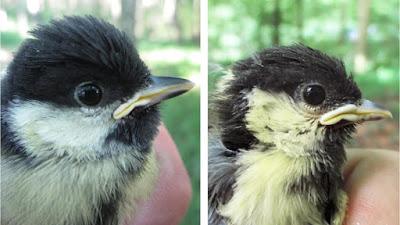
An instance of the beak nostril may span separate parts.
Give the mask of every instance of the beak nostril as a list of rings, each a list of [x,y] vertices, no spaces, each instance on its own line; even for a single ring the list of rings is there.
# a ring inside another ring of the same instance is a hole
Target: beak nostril
[[[349,99],[348,99],[343,102],[346,104],[354,104],[354,101]]]
[[[344,97],[342,100],[340,105],[353,104],[359,105],[357,104],[360,102],[355,99],[350,97]]]

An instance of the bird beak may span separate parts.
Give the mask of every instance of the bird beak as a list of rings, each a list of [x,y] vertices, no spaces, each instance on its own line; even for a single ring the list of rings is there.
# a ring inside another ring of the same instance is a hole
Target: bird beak
[[[368,100],[363,100],[362,104],[358,106],[353,104],[347,104],[328,112],[324,114],[320,117],[319,122],[322,125],[333,125],[337,123],[342,120],[345,120],[353,123],[365,121],[378,120],[388,118],[392,118],[392,115],[390,111],[386,110],[372,102]]]
[[[167,77],[151,76],[152,84],[148,87],[140,91],[133,97],[122,104],[114,111],[113,115],[114,119],[120,119],[126,116],[135,108],[139,106],[150,106],[158,103],[164,100],[177,96],[186,92],[191,89],[194,85],[191,81],[184,79],[173,77]]]

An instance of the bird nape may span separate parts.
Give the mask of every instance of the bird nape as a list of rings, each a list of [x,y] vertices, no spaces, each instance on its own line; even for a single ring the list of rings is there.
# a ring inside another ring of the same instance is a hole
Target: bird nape
[[[341,225],[346,210],[347,196],[343,189],[342,167],[346,158],[343,145],[354,131],[356,124],[369,120],[376,120],[391,117],[391,113],[367,100],[362,99],[362,94],[350,75],[348,76],[342,62],[319,51],[302,45],[295,45],[286,47],[277,47],[264,50],[234,64],[230,73],[224,77],[213,102],[218,118],[218,124],[212,124],[216,128],[209,131],[209,224],[216,225],[222,224],[239,225]]]
[[[90,16],[84,17],[67,17],[39,26],[31,32],[32,37],[24,41],[7,69],[7,74],[1,79],[1,127],[2,131],[1,172],[1,225],[69,225],[73,224],[90,225],[114,225],[121,224],[126,216],[132,214],[135,207],[135,201],[147,198],[151,191],[158,173],[158,169],[152,145],[160,121],[157,104],[163,100],[182,94],[192,88],[192,82],[178,78],[153,76],[138,54],[133,44],[127,35],[108,23]]]

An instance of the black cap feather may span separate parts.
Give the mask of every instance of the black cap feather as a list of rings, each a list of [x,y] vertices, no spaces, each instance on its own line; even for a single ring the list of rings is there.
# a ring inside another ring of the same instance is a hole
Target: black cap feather
[[[73,87],[87,80],[98,82],[108,87],[105,104],[131,95],[137,90],[148,84],[150,72],[139,56],[132,42],[128,36],[107,22],[90,16],[80,17],[74,16],[52,21],[47,25],[41,25],[29,33],[34,37],[26,40],[19,49],[8,69],[8,86],[12,88],[12,92],[22,98],[45,101],[65,105],[76,105],[72,98]]]

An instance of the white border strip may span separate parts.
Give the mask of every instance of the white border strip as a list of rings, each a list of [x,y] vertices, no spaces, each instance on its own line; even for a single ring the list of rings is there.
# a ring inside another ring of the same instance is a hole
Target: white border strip
[[[200,109],[201,116],[200,117],[201,121],[200,130],[201,135],[200,146],[200,164],[201,168],[200,177],[200,224],[203,225],[208,225],[208,158],[208,0],[200,0],[200,38],[201,60],[201,65],[200,82],[201,86]]]

